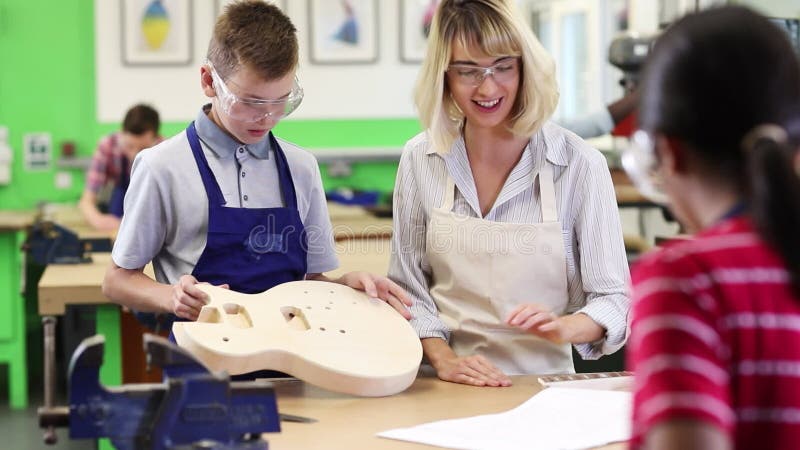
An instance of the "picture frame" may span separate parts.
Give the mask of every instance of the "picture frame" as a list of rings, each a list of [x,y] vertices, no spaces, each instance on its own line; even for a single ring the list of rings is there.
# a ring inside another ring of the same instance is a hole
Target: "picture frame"
[[[379,56],[378,11],[378,0],[308,0],[308,9],[310,41],[310,60],[312,64],[370,64],[376,62]]]
[[[433,13],[440,0],[399,0],[399,27],[400,59],[402,63],[419,64],[423,60],[427,46],[427,38]]]
[[[121,59],[124,66],[179,66],[192,64],[192,56],[193,21],[191,0],[120,0]]]
[[[216,5],[215,14],[215,18],[219,16],[223,11],[224,7],[237,0],[215,0]],[[288,15],[288,0],[262,0],[265,2],[274,4],[280,8],[284,13]]]

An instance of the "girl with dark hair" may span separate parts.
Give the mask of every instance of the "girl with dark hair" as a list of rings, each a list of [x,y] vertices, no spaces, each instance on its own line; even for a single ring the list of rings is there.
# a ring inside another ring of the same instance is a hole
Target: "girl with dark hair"
[[[672,212],[696,237],[672,243],[640,260],[633,272],[633,306],[629,360],[636,374],[632,448],[714,449],[721,448],[795,448],[800,438],[800,184],[795,161],[800,136],[797,125],[800,115],[800,64],[784,34],[766,19],[743,7],[724,7],[689,15],[671,26],[659,39],[645,69],[639,117],[641,127],[624,158],[627,170],[645,192],[667,202]]]

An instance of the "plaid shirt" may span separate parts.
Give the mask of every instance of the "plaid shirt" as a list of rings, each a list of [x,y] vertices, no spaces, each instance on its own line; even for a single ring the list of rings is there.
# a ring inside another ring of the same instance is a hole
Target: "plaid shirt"
[[[86,189],[96,194],[105,186],[108,184],[116,185],[120,180],[124,169],[130,172],[132,161],[129,161],[126,166],[124,153],[120,145],[120,133],[116,132],[102,138],[94,154],[86,175]],[[159,136],[155,142],[161,142],[162,138]]]

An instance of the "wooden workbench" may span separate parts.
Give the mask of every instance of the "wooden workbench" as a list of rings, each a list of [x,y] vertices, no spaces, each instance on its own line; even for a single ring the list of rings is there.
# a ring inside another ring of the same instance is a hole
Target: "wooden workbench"
[[[38,302],[39,314],[43,316],[59,316],[64,314],[67,306],[88,305],[96,305],[96,333],[104,335],[106,340],[105,347],[104,364],[101,369],[101,379],[104,384],[112,386],[122,384],[122,342],[119,306],[111,303],[102,293],[101,287],[104,275],[111,262],[111,253],[92,253],[92,262],[80,264],[49,264],[44,271],[38,285]],[[145,274],[154,279],[152,265],[145,266]]]
[[[276,382],[279,412],[317,419],[317,423],[282,423],[281,433],[263,435],[272,449],[335,450],[369,449],[374,450],[395,450],[430,449],[435,447],[413,443],[376,437],[376,433],[390,429],[413,426],[432,421],[504,412],[520,405],[542,389],[535,376],[513,376],[513,386],[502,388],[476,387],[446,382],[430,377],[418,377],[409,389],[394,396],[379,398],[365,398],[330,392],[299,381]],[[601,447],[607,450],[622,450],[626,446],[622,443]]]
[[[334,205],[331,209],[334,230],[338,230],[341,236],[351,236],[337,240],[336,247],[342,266],[332,274],[336,276],[346,271],[365,270],[385,274],[388,267],[388,260],[390,253],[390,243],[388,239],[371,239],[391,232],[391,219],[376,219],[361,208],[338,207]],[[111,261],[110,253],[93,253],[91,263],[83,264],[51,265],[46,269],[39,283],[39,314],[44,315],[63,315],[66,305],[93,304],[103,304],[108,302],[100,289],[105,272]],[[64,219],[74,216],[74,211],[62,210],[62,215],[56,215],[57,219],[65,220],[67,228],[81,223]],[[153,267],[149,264],[145,269],[145,274],[154,279]],[[24,218],[14,216],[14,220],[24,222]]]
[[[81,264],[50,264],[45,270],[39,282],[38,293],[39,315],[63,315],[67,305],[104,304],[110,302],[102,293],[101,288],[104,275],[111,262],[111,253],[93,253],[92,262]],[[154,277],[152,266],[148,265],[145,270],[146,274],[152,278]]]
[[[337,242],[345,240],[356,239],[390,239],[392,232],[392,218],[380,218],[373,215],[363,208],[358,206],[351,206],[334,203],[328,203],[328,210],[331,220],[334,238]]]

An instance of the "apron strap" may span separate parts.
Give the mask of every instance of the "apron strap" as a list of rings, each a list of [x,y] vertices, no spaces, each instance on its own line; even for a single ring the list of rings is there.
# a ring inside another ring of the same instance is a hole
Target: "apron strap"
[[[123,155],[121,161],[121,167],[120,180],[119,184],[125,192],[129,186],[130,180],[130,175],[131,165],[129,160],[127,156]]]
[[[226,202],[219,186],[212,172],[203,151],[193,120],[186,129],[187,138],[189,143],[203,182],[205,190],[207,194],[210,207],[215,206],[224,206]]]
[[[540,197],[542,217],[542,222],[554,222],[558,221],[557,214],[553,178],[553,173],[551,165],[545,161],[538,174],[540,193]]]
[[[288,162],[286,156],[277,140],[270,130],[268,136],[269,142],[274,152],[276,160],[276,164],[279,175],[280,186],[284,202],[285,207],[290,209],[297,210],[297,196]]]

